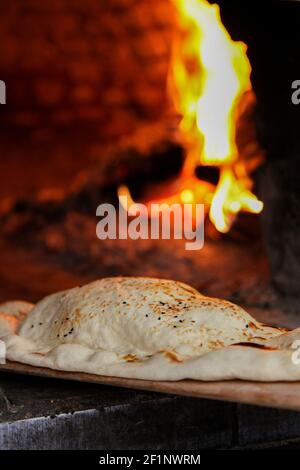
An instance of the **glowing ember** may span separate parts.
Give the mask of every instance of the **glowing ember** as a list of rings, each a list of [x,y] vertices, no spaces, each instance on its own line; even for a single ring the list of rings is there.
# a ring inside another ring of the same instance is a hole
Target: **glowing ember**
[[[169,77],[169,90],[176,107],[182,118],[180,126],[186,145],[186,158],[184,168],[173,189],[178,189],[169,197],[160,196],[160,200],[185,203],[210,203],[210,220],[221,233],[228,231],[238,212],[243,211],[259,213],[264,206],[251,191],[252,181],[247,175],[245,165],[239,157],[236,142],[236,128],[241,101],[251,89],[250,75],[251,67],[246,54],[246,44],[233,41],[221,21],[218,5],[211,5],[205,0],[173,0],[178,11],[178,20],[183,34],[174,41],[172,58]],[[199,164],[220,167],[220,178],[216,187],[196,179],[194,175],[195,169]]]

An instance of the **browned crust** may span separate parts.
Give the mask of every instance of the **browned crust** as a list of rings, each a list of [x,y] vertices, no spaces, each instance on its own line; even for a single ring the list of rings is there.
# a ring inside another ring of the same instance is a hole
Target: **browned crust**
[[[182,359],[181,359],[172,351],[164,351],[165,358],[166,356],[170,361],[174,362],[179,363],[183,362]]]
[[[231,346],[240,346],[249,347],[266,350],[271,351],[277,350],[277,348],[272,347],[256,343],[245,342],[242,342],[234,344]]]

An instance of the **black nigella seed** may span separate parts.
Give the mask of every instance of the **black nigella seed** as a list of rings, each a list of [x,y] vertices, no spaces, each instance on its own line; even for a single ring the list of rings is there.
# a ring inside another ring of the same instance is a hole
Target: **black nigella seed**
[[[178,326],[174,325],[173,327],[176,328]]]
[[[57,334],[57,338],[59,338],[59,334]]]
[[[182,323],[184,321],[181,319],[178,321]]]
[[[160,304],[164,306],[166,304],[164,302],[160,301]]]
[[[158,320],[161,320],[161,317],[158,317]]]
[[[176,316],[175,314],[174,318],[178,318],[177,314]]]
[[[126,304],[126,301],[123,301],[123,304]]]
[[[35,325],[31,325],[31,328],[35,327],[33,326]]]
[[[66,320],[69,320],[69,317],[66,317]]]
[[[148,314],[144,315],[147,317],[148,317]]]
[[[62,335],[65,337],[67,337],[67,334]]]
[[[44,323],[40,322],[39,321],[39,325],[42,325]]]
[[[249,325],[247,323],[246,328],[249,328]]]

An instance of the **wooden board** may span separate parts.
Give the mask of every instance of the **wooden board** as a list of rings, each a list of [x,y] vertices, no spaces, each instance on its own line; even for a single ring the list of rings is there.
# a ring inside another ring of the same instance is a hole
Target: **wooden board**
[[[154,381],[100,376],[91,374],[75,372],[66,372],[32,366],[8,361],[6,364],[0,365],[0,370],[5,372],[59,379],[69,380],[129,388],[148,391],[212,399],[250,404],[262,406],[287,409],[296,411],[300,411],[300,382],[276,382],[272,383],[262,382],[238,381],[239,380],[229,381],[207,382],[188,380],[184,380],[175,382],[167,381]]]

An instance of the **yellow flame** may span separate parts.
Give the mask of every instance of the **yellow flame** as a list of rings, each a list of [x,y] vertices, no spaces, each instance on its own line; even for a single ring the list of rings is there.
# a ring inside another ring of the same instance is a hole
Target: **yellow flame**
[[[194,201],[194,192],[189,189],[185,189],[181,191],[180,198],[183,204],[184,203],[193,203]]]
[[[239,155],[236,143],[236,128],[241,101],[244,105],[251,89],[250,75],[251,67],[246,54],[247,47],[244,43],[233,41],[221,21],[219,6],[209,4],[207,0],[173,0],[177,8],[182,34],[174,39],[173,51],[169,76],[170,94],[178,111],[182,116],[180,127],[186,141],[187,156],[182,173],[174,185],[169,185],[170,194],[155,198],[160,202],[177,203],[204,203],[210,206],[209,218],[220,232],[227,232],[239,211],[259,213],[264,206],[251,191],[252,182],[247,173],[245,165]],[[220,167],[220,177],[216,188],[208,183],[199,181],[194,175],[195,166],[200,165],[214,165]],[[130,204],[134,204],[127,186],[119,188],[119,196],[126,195]],[[147,204],[153,202],[152,197]]]
[[[246,189],[247,183],[242,180],[238,180],[233,173],[232,169],[224,167],[221,171],[220,180],[211,205],[210,216],[211,220],[219,231],[224,233],[227,232],[232,223],[236,214],[242,210],[248,211],[254,213],[260,213],[263,207],[262,202],[258,200],[256,196]]]
[[[131,206],[135,204],[135,202],[132,197],[129,188],[125,185],[120,185],[118,189],[118,195],[119,201],[125,211],[127,211],[129,206]],[[123,196],[127,198],[127,205],[124,205],[123,200],[122,198],[121,200],[121,196]]]
[[[246,54],[247,47],[244,43],[233,41],[221,22],[219,6],[211,5],[205,0],[173,0],[179,12],[179,18],[184,34],[174,45],[169,84],[171,93],[178,110],[182,114],[181,129],[188,143],[188,152],[184,174],[190,174],[199,162],[204,165],[216,165],[220,167],[221,175],[211,206],[210,218],[218,230],[224,232],[228,231],[235,216],[241,209],[256,213],[262,211],[262,204],[250,191],[252,184],[250,178],[239,178],[241,162],[235,171],[238,155],[235,132],[238,115],[238,105],[243,95],[251,89],[250,75],[251,67]],[[192,199],[189,194],[188,199]]]

